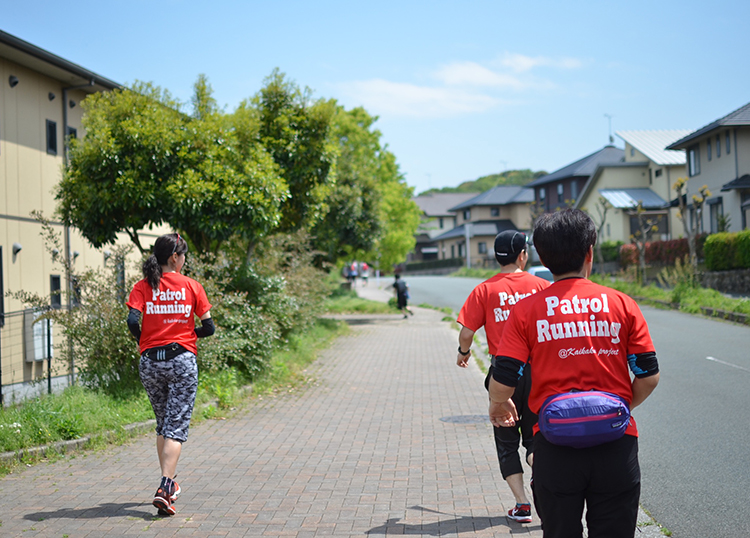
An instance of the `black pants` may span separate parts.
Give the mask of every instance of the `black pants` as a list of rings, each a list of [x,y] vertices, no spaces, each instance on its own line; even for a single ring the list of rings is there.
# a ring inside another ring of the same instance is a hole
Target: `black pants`
[[[582,516],[585,501],[587,511],[586,518],[589,538],[633,538],[636,526],[640,491],[640,474],[637,437],[626,435],[616,441],[594,447],[579,449],[554,445],[539,433],[534,436],[534,478],[533,489],[535,506],[541,520],[544,538],[582,538]]]
[[[501,472],[504,479],[514,474],[523,473],[523,469],[518,450],[521,443],[526,450],[526,460],[532,451],[533,445],[533,428],[539,417],[528,408],[528,398],[531,387],[530,366],[527,364],[512,397],[520,419],[514,427],[493,427],[494,438]],[[485,382],[485,387],[488,388],[492,373],[492,366],[490,366]]]

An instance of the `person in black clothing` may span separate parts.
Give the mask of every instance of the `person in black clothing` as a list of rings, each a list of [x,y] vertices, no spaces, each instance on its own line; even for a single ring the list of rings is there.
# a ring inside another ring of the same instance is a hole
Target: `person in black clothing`
[[[392,286],[395,290],[397,301],[397,305],[404,315],[404,319],[408,317],[406,313],[407,312],[411,315],[415,314],[408,306],[408,300],[409,296],[408,291],[408,285],[405,281],[401,279],[399,274],[395,274],[395,280]]]

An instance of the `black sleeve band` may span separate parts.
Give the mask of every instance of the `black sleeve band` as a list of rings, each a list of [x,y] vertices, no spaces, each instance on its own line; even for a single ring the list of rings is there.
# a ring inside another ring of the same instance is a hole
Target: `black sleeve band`
[[[212,318],[208,318],[201,320],[202,327],[198,328],[197,326],[194,330],[197,337],[201,338],[213,335],[215,332],[215,326]]]
[[[513,358],[502,356],[496,357],[492,372],[493,379],[498,382],[507,386],[516,387],[523,374],[523,370],[526,365],[526,363]]]
[[[636,378],[644,378],[652,376],[660,372],[657,359],[655,352],[645,352],[647,353],[635,354],[628,355],[629,366]]]
[[[130,308],[129,313],[127,320],[127,324],[130,331],[137,341],[139,341],[141,336],[140,321],[141,312],[134,308]]]

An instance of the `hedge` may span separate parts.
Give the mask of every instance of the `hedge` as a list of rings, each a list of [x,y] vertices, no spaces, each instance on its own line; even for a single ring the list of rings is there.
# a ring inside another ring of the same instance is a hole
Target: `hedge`
[[[711,271],[719,271],[737,269],[746,269],[750,268],[750,230],[745,230],[741,232],[731,233],[725,232],[713,234],[708,237],[705,244],[705,260],[707,269]]]
[[[677,259],[682,259],[689,255],[689,248],[687,238],[682,238],[665,241],[655,241],[646,243],[646,264],[658,263],[664,265],[673,265]],[[623,267],[638,264],[638,254],[636,246],[632,244],[625,244],[620,247],[620,262]],[[699,259],[704,257],[704,245],[707,237],[704,233],[696,237],[697,255]]]

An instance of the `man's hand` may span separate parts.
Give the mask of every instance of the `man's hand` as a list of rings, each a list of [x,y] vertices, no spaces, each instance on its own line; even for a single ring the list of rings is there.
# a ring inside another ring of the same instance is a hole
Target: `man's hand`
[[[466,355],[462,355],[461,353],[457,353],[457,365],[462,368],[466,368],[468,365],[469,360],[471,356],[471,350],[468,351],[470,352]]]
[[[490,421],[494,427],[510,427],[515,426],[518,416],[516,407],[511,398],[504,401],[490,401],[489,414]]]

